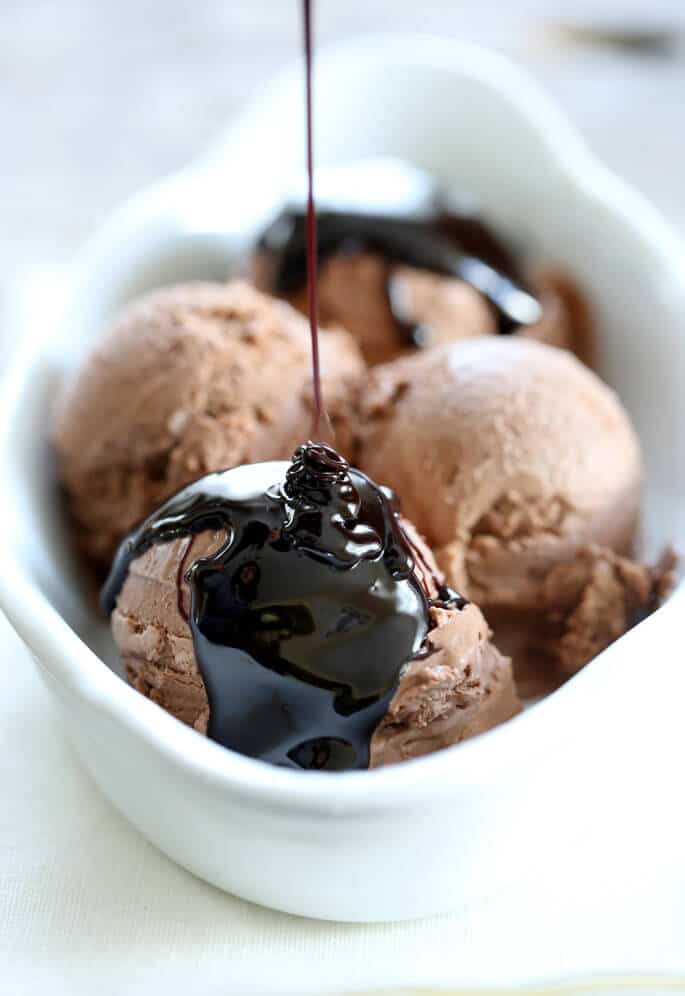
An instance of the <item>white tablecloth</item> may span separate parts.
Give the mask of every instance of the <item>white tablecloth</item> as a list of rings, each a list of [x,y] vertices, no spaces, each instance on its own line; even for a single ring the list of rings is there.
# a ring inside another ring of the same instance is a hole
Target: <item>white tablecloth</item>
[[[685,977],[685,827],[683,799],[685,780],[685,703],[668,700],[669,688],[654,687],[654,668],[660,654],[681,653],[676,647],[654,648],[653,659],[645,661],[645,712],[616,777],[623,782],[620,793],[612,785],[612,797],[624,800],[613,812],[600,815],[592,832],[572,853],[559,853],[562,872],[553,888],[545,869],[524,889],[509,889],[488,903],[433,920],[394,925],[345,925],[308,921],[263,910],[222,893],[176,867],[126,824],[83,773],[69,747],[28,654],[0,615],[0,917],[0,996],[176,996],[244,996],[251,993],[306,996],[400,985],[442,983],[460,987],[514,984],[600,974],[663,973]],[[39,295],[33,282],[26,300],[46,302],[50,282],[41,275]],[[657,706],[664,695],[668,707],[664,721]]]

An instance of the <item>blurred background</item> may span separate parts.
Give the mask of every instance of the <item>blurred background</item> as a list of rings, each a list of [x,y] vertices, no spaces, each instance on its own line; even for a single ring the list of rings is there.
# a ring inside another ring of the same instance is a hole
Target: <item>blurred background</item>
[[[24,268],[66,260],[116,203],[149,181],[180,166],[206,145],[266,77],[300,53],[300,0],[59,0],[0,0],[0,206],[0,302]],[[361,33],[395,30],[431,32],[493,46],[526,65],[567,111],[598,155],[655,201],[685,234],[685,197],[682,180],[685,163],[685,4],[682,0],[360,0],[316,0],[316,33],[318,45]]]

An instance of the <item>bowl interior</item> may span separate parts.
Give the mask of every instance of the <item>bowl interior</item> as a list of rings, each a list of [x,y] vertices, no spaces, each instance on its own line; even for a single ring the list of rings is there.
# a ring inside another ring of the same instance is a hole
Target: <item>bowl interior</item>
[[[352,65],[341,50],[321,58],[317,78],[318,151],[322,165],[335,166],[360,157],[398,156],[430,170],[451,189],[475,194],[492,224],[529,256],[564,266],[589,296],[596,319],[599,370],[627,405],[643,444],[647,465],[645,545],[651,555],[665,542],[685,539],[685,463],[681,428],[685,422],[685,333],[685,267],[677,240],[643,202],[593,163],[543,100],[513,72],[518,89],[511,90],[506,73],[486,71],[466,54],[462,61],[427,59],[399,48],[381,60],[358,53]],[[55,392],[73,358],[74,344],[92,341],[110,313],[135,292],[181,279],[222,277],[238,265],[238,257],[302,171],[299,74],[290,74],[252,108],[197,167],[140,196],[113,218],[80,260],[69,317],[56,328],[48,307],[36,311],[30,331],[33,344],[17,377],[7,388],[0,461],[6,529],[2,542],[30,580],[90,648],[116,669],[117,661],[107,629],[98,616],[92,591],[74,559],[58,496],[47,438]],[[279,156],[269,148],[278,134]]]

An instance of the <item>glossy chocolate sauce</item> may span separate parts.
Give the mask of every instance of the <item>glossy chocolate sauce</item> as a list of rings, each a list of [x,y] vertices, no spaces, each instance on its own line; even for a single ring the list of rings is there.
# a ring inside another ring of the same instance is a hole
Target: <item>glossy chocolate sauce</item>
[[[190,623],[197,660],[210,703],[209,736],[225,746],[279,765],[330,770],[368,767],[371,738],[397,687],[401,670],[412,657],[429,655],[430,600],[414,569],[417,553],[403,530],[392,498],[325,444],[308,443],[299,448],[280,483],[277,465],[255,465],[206,476],[167,502],[121,545],[103,595],[104,608],[111,613],[132,562],[152,546],[211,530],[224,531],[226,540],[217,552],[186,565],[179,584],[190,588]],[[439,603],[461,608],[465,601],[444,587],[438,593]]]
[[[332,211],[318,212],[318,265],[335,255],[352,255],[362,252],[377,253],[389,261],[461,279],[479,291],[496,310],[499,332],[507,335],[523,325],[533,324],[541,318],[541,305],[526,287],[511,256],[484,224],[472,215],[448,211],[436,196],[419,218]],[[307,280],[309,261],[306,216],[296,209],[288,209],[279,216],[261,238],[259,248],[272,260],[274,292],[285,296],[300,290]],[[402,339],[418,348],[430,342],[430,331],[416,323],[404,310],[401,294],[397,294],[391,266],[386,286],[389,306]]]
[[[313,121],[312,116],[312,79],[313,65],[311,0],[303,0],[303,14],[306,94],[305,104],[307,188],[305,277],[307,282],[309,320],[311,344],[314,403],[312,431],[312,438],[318,438],[321,419],[323,412],[317,320],[318,322],[317,267],[318,250],[317,239],[317,218],[314,201]]]
[[[290,465],[256,464],[208,475],[171,498],[121,544],[102,595],[104,611],[111,613],[133,562],[155,545],[183,539],[177,574],[178,609],[191,628],[195,656],[210,701],[208,736],[228,748],[281,766],[332,771],[368,767],[372,734],[385,714],[408,660],[430,656],[431,606],[461,609],[467,602],[440,582],[404,531],[394,496],[348,465],[334,449],[322,442],[308,442],[296,450]],[[306,54],[309,194],[307,234],[313,367],[316,405],[313,433],[317,433],[322,413],[316,320],[316,242],[311,145],[311,0],[304,0]],[[218,550],[198,560],[191,557],[193,536],[212,530],[225,537]],[[186,590],[190,591],[190,610],[186,613]]]

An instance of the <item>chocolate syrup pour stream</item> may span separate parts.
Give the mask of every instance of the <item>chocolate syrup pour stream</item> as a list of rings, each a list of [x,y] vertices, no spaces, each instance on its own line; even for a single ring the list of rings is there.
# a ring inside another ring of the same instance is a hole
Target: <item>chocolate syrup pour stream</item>
[[[112,614],[133,564],[156,546],[182,540],[175,575],[178,614],[191,630],[195,657],[209,702],[208,737],[243,754],[288,767],[334,771],[369,767],[373,733],[386,714],[407,662],[431,656],[432,607],[461,610],[468,602],[444,585],[405,531],[393,493],[379,487],[323,442],[309,442],[299,447],[281,479],[272,464],[247,465],[203,477],[166,502],[121,544],[101,596],[104,610]],[[307,162],[309,185],[307,212],[307,266],[314,387],[313,435],[320,433],[322,406],[317,327],[317,238],[313,191],[311,68],[311,0],[304,0],[304,28],[307,71]],[[193,557],[196,536],[212,534],[209,554]],[[189,612],[185,606],[186,589],[190,594]]]
[[[323,408],[321,385],[318,331],[317,256],[317,228],[314,198],[312,95],[312,33],[311,0],[303,0],[304,41],[306,72],[306,152],[308,185],[307,208],[307,272],[308,306],[311,342],[314,401],[314,409],[312,427],[312,439],[318,439]]]

